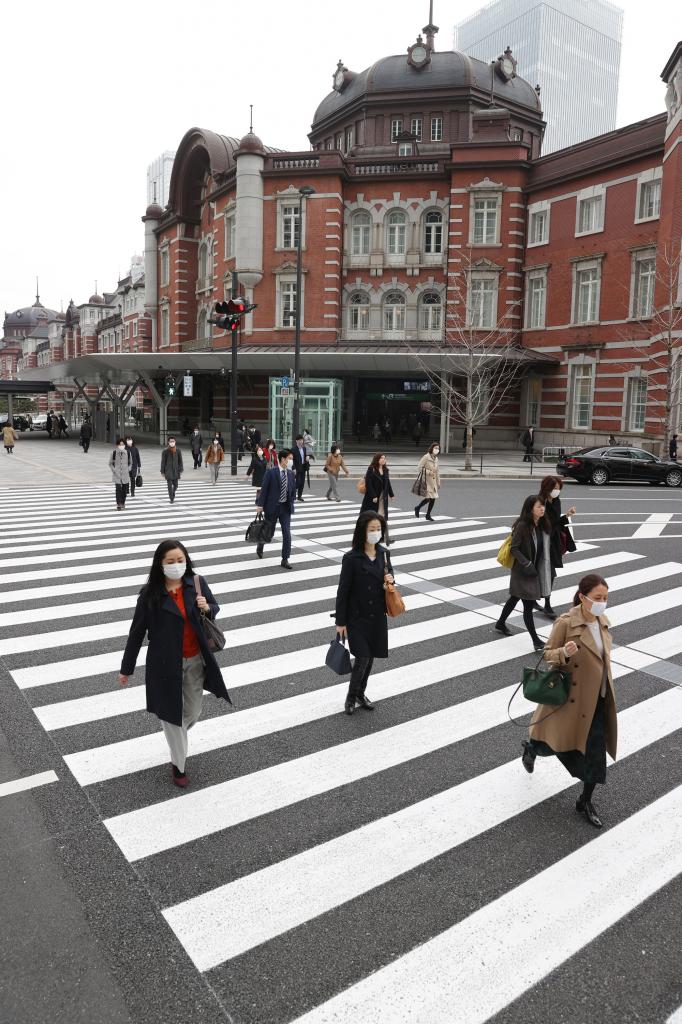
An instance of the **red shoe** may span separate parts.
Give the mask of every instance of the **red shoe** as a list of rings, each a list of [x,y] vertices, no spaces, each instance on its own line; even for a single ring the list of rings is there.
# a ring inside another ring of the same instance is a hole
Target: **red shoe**
[[[189,780],[187,774],[183,772],[180,772],[176,766],[172,764],[172,776],[174,784],[181,788],[187,788]]]

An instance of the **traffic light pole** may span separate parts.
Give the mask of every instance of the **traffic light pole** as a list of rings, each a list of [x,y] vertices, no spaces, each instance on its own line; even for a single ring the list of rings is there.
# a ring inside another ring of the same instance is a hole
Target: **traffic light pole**
[[[238,343],[241,339],[241,319],[238,330],[231,331],[231,362],[230,385],[230,410],[231,438],[230,449],[231,467],[230,471],[232,476],[236,476],[238,471],[237,403],[238,369]],[[238,298],[239,293],[238,274],[234,272],[232,279],[232,299]]]

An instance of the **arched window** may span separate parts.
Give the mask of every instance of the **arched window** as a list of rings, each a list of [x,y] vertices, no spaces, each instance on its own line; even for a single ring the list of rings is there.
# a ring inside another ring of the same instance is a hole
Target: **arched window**
[[[425,218],[424,229],[424,252],[427,254],[442,254],[443,250],[443,221],[442,214],[436,211],[428,212]]]
[[[423,297],[420,304],[420,329],[423,331],[440,332],[442,325],[442,303],[440,295],[434,292],[427,292]]]
[[[199,246],[198,267],[199,288],[204,288],[209,286],[213,271],[212,262],[211,244],[210,241],[205,241]]]
[[[352,331],[365,331],[369,329],[369,309],[370,307],[369,298],[365,293],[357,292],[351,296],[349,303],[349,329]]]
[[[207,313],[205,309],[203,309],[199,312],[197,327],[197,339],[205,339],[209,337],[208,329],[209,327],[207,320]]]
[[[389,256],[397,256],[404,255],[406,251],[407,221],[406,213],[400,211],[394,211],[387,216],[387,251]]]
[[[404,331],[405,327],[405,298],[400,292],[392,291],[386,294],[384,302],[384,320],[384,332]]]
[[[369,255],[370,247],[371,218],[369,214],[365,212],[358,212],[353,215],[351,227],[351,256],[364,256]]]

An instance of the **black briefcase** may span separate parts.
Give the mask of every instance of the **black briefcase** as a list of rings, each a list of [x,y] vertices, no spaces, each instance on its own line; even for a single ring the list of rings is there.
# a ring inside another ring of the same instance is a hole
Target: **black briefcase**
[[[143,485],[143,479],[141,474],[137,474],[135,482],[136,487],[141,488]]]
[[[273,537],[275,528],[275,524],[264,518],[263,513],[258,513],[257,517],[248,527],[245,536],[245,542],[261,545],[269,543]]]
[[[326,656],[325,663],[332,671],[341,676],[351,673],[351,663],[350,654],[345,645],[345,638],[341,638],[338,634],[330,645]]]

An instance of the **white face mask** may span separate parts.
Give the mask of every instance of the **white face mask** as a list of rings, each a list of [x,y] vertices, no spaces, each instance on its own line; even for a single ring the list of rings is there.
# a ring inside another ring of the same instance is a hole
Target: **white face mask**
[[[560,493],[560,489],[555,489],[550,493],[550,497],[553,499],[559,497]]]
[[[176,443],[175,441],[169,441],[169,447],[174,448]]]
[[[126,444],[130,447],[132,447],[133,441],[130,439],[126,441]]]
[[[375,531],[367,531],[367,543],[375,545],[380,542],[381,538],[381,533],[380,529]]]
[[[606,610],[607,605],[607,601],[592,601],[591,606],[588,610],[595,616],[600,616],[604,614]]]
[[[199,433],[198,429],[195,429],[194,432],[195,435]]]
[[[440,452],[440,448],[436,448],[433,450],[433,454],[434,456],[438,456]]]
[[[186,569],[186,561],[168,564],[162,564],[163,573],[168,579],[179,580],[184,576]]]

